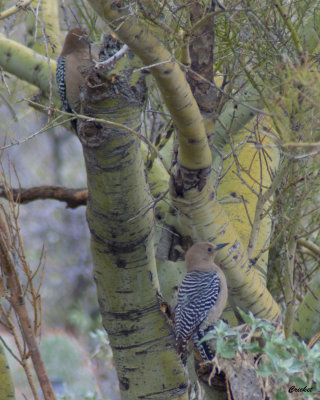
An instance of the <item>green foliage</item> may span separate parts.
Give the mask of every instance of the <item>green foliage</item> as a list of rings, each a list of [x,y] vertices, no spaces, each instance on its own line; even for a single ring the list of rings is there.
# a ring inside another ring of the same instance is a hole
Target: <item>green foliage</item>
[[[98,33],[96,27],[95,28],[97,18],[96,14],[93,11],[87,4],[84,0],[78,0],[74,2],[74,5],[77,11],[78,17],[83,25],[89,30],[92,35],[93,30],[96,35],[98,38]]]
[[[91,331],[101,326],[101,316],[92,309],[94,305],[94,299],[90,299],[88,295],[86,296],[88,297],[86,302],[81,299],[76,299],[66,315],[68,323],[75,329],[77,333],[83,336],[88,336]],[[83,312],[88,310],[90,312]]]
[[[92,357],[97,357],[105,360],[108,359],[112,359],[112,351],[110,346],[110,342],[107,334],[105,330],[98,329],[94,332],[90,332],[90,336],[94,344],[94,351]]]
[[[83,347],[73,338],[64,334],[57,334],[44,337],[40,347],[41,353],[50,377],[61,378],[65,383],[67,395],[63,395],[62,399],[76,399],[87,400],[96,399],[95,394],[95,379],[93,373],[90,368],[89,361]]]
[[[271,322],[254,317],[252,313],[245,314],[242,310],[238,309],[246,325],[241,328],[231,328],[221,320],[217,324],[202,340],[213,340],[215,344],[216,355],[229,359],[235,357],[236,353],[253,353],[257,360],[257,372],[263,378],[271,379],[274,384],[275,388],[274,398],[279,400],[287,398],[288,387],[295,385],[300,388],[309,387],[313,387],[313,394],[320,390],[320,344],[316,343],[310,350],[305,343],[294,336],[285,339],[282,335]],[[301,394],[307,397],[312,397],[312,393],[302,392]]]

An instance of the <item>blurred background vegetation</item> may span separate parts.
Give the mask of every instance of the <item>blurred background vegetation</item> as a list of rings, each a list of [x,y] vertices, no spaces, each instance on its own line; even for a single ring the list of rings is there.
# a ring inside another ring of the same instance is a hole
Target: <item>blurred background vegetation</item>
[[[41,286],[42,322],[42,333],[41,348],[50,376],[59,378],[68,383],[66,390],[75,395],[75,399],[86,394],[98,392],[110,396],[103,398],[118,399],[118,386],[115,372],[112,365],[111,356],[105,363],[99,356],[102,344],[109,348],[101,323],[96,294],[96,287],[92,278],[92,267],[90,249],[90,239],[85,216],[85,206],[70,210],[64,204],[53,200],[39,200],[20,207],[19,221],[24,242],[26,255],[32,271],[37,268],[44,248],[44,269]],[[86,179],[81,146],[77,138],[61,126],[18,146],[14,146],[3,155],[2,162],[7,175],[11,175],[13,188],[19,184],[11,165],[15,166],[21,185],[25,187],[39,186],[45,183],[73,188],[86,187]],[[0,109],[2,129],[6,129],[6,135],[16,140],[23,139],[27,132],[39,131],[45,123],[43,115],[35,111],[25,113],[22,107],[15,108],[19,122],[12,122],[12,116],[7,111],[6,105],[1,104]],[[25,393],[27,383],[21,367],[15,364],[10,356],[9,361],[12,365],[17,392]],[[17,100],[17,92],[12,90],[12,96]],[[94,369],[101,380],[95,380]],[[39,284],[40,272],[34,280]],[[5,332],[0,332],[8,341]],[[5,206],[6,200],[0,200]]]
[[[41,288],[42,321],[41,328],[41,351],[50,376],[56,383],[57,392],[71,399],[92,399],[96,398],[119,399],[118,384],[107,337],[101,323],[96,294],[96,287],[92,278],[92,266],[90,250],[90,238],[83,206],[71,210],[66,208],[65,204],[52,200],[39,200],[20,207],[19,222],[24,242],[26,256],[32,270],[37,268],[44,249],[44,272],[36,275],[35,284],[42,279]],[[78,139],[62,126],[58,126],[49,130],[33,139],[12,147],[1,153],[3,168],[13,187],[18,187],[19,183],[26,188],[45,184],[64,186],[71,188],[86,188],[86,177],[81,146]],[[31,97],[35,92],[35,88],[12,75],[8,75],[2,71],[2,87],[0,93],[0,116],[1,146],[19,142],[32,132],[38,132],[47,122],[47,118],[44,114],[26,106],[20,99]],[[1,31],[21,43],[28,44],[34,35],[29,28],[35,27],[33,14],[20,12],[2,22]],[[13,375],[17,399],[30,398],[30,391],[22,368],[7,351]],[[83,1],[76,1],[61,11],[61,31],[67,30],[64,14],[69,19],[68,23],[75,24],[75,15],[80,23],[86,24],[86,6]],[[10,348],[14,349],[13,338],[0,328],[0,335]],[[1,5],[1,10],[13,5],[11,1],[3,1]],[[0,202],[6,207],[6,200],[1,199]],[[37,43],[44,43],[40,36]],[[37,7],[38,2],[33,2],[33,6]]]

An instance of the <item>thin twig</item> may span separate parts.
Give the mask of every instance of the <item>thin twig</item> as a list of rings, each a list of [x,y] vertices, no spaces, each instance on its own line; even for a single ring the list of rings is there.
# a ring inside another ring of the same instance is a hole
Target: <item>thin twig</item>
[[[125,55],[129,48],[127,45],[124,45],[120,50],[111,57],[104,61],[98,62],[95,63],[95,68],[96,70],[100,70],[114,63]]]
[[[170,170],[167,164],[155,145],[151,142],[144,136],[135,130],[129,127],[122,124],[100,118],[96,118],[80,114],[74,113],[75,114],[70,113],[54,108],[53,107],[53,111],[57,113],[62,115],[73,116],[73,118],[77,118],[85,120],[92,122],[97,122],[105,125],[122,129],[131,133],[145,143],[151,150],[151,151],[155,153],[160,160],[163,166],[170,176]],[[39,106],[46,110],[47,106],[40,105],[32,101],[33,100],[25,99],[28,103]],[[36,135],[34,134],[28,138],[32,138]],[[41,133],[39,131],[37,134]],[[27,139],[22,140],[26,141]],[[41,132],[42,134],[42,129]],[[1,146],[0,149],[1,151]]]

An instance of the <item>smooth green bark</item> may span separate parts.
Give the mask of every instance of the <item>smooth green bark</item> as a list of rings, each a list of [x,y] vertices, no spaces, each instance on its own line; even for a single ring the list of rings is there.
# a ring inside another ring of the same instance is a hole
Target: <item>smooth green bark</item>
[[[87,219],[91,234],[91,243],[94,265],[94,277],[98,290],[98,297],[103,324],[109,336],[119,380],[122,399],[136,399],[140,398],[157,399],[187,399],[187,382],[181,362],[175,351],[173,335],[160,308],[160,289],[155,259],[153,237],[154,233],[153,200],[149,191],[139,139],[127,130],[85,121],[78,125],[79,137],[82,143],[86,165],[89,197],[87,211]],[[138,83],[135,88],[127,86],[122,98],[122,92],[117,91],[106,76],[103,89],[97,84],[97,94],[92,86],[86,92],[83,110],[84,114],[122,124],[134,130],[139,129],[142,103],[136,93],[143,89],[143,85]],[[103,97],[98,100],[99,93]]]
[[[319,300],[320,296],[320,275],[319,271],[313,280],[307,293],[299,307],[296,313],[293,326],[293,330],[298,333],[303,340],[307,341],[311,339],[313,335],[314,335],[320,331],[320,304]]]
[[[43,91],[44,94],[48,96],[50,91],[50,82],[53,82],[53,93],[56,97],[58,93],[55,81],[56,61],[50,60],[25,46],[22,45],[15,41],[8,39],[2,34],[0,32],[0,65],[4,70],[29,83],[36,86]]]
[[[11,376],[9,365],[2,344],[0,344],[0,399],[3,400],[13,400],[15,399],[14,388]]]

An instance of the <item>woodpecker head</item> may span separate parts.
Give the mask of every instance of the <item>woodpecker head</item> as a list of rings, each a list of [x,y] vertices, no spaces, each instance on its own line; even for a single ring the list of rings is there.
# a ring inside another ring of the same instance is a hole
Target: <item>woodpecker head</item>
[[[187,271],[208,271],[212,270],[214,266],[214,262],[215,252],[220,249],[226,246],[229,243],[218,244],[220,245],[215,245],[209,242],[202,242],[194,244],[186,253],[185,259]]]
[[[87,50],[90,44],[90,41],[88,35],[88,31],[85,29],[81,29],[77,27],[76,28],[72,28],[67,34],[65,39],[63,48],[61,54],[63,56],[65,56],[76,51]]]

